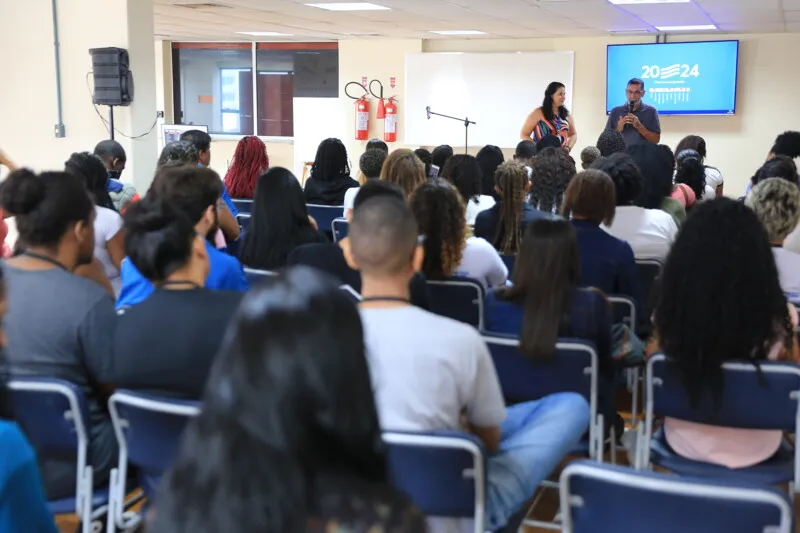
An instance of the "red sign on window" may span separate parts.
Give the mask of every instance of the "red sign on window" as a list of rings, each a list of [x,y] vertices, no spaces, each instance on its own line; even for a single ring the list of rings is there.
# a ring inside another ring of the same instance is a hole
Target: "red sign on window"
[[[393,90],[396,86],[396,77],[390,77],[390,85]]]

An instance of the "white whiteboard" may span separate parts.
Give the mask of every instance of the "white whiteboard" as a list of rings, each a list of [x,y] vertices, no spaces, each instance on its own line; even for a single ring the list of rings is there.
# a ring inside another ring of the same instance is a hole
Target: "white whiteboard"
[[[434,116],[427,120],[426,107],[430,106],[432,111],[460,118],[467,117],[477,124],[469,126],[469,145],[475,147],[492,144],[505,148],[514,148],[520,140],[519,133],[527,115],[542,104],[545,89],[550,82],[559,81],[565,85],[567,94],[566,107],[571,108],[572,97],[574,52],[570,51],[509,53],[410,53],[406,55],[406,95],[402,107],[405,111],[405,144],[410,145],[431,146],[449,144],[456,148],[464,146],[464,123]]]
[[[297,179],[302,179],[304,162],[314,161],[318,146],[324,139],[332,137],[345,139],[347,129],[343,107],[339,98],[294,98],[293,103],[294,131],[293,129],[294,169]],[[325,121],[319,118],[325,116]]]

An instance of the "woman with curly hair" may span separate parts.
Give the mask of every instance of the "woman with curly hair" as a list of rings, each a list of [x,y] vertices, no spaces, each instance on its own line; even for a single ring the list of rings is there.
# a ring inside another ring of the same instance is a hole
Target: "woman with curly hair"
[[[704,399],[720,400],[725,386],[721,366],[727,361],[745,361],[757,365],[758,361],[783,359],[796,360],[796,340],[797,314],[783,294],[767,233],[755,213],[742,203],[726,198],[720,198],[699,205],[688,219],[672,249],[664,269],[654,315],[657,342],[666,355],[674,361],[691,403],[695,407]],[[676,453],[686,458],[736,468],[751,466],[766,460],[779,450],[782,440],[782,431],[736,429],[666,418],[664,426],[667,443]]]
[[[250,199],[254,198],[258,178],[269,169],[270,164],[266,146],[262,140],[255,136],[244,136],[237,144],[232,163],[225,176],[224,183],[232,198]]]
[[[538,152],[532,167],[530,202],[533,206],[542,211],[553,213],[560,208],[564,194],[570,181],[576,174],[575,162],[562,150],[554,148],[548,148]]]
[[[614,182],[616,194],[616,212],[613,223],[605,229],[612,235],[631,244],[636,259],[649,259],[664,260],[679,230],[672,217],[667,213],[658,209],[649,209],[635,205],[643,186],[643,177],[634,160],[627,153],[616,153],[606,158],[600,158],[594,163],[593,168],[605,172]]]
[[[466,212],[464,204],[457,190],[448,182],[438,177],[421,185],[411,196],[410,205],[418,225],[419,232],[424,238],[424,258],[422,270],[428,280],[441,280],[454,276],[462,276],[477,280],[485,287],[500,285],[506,282],[508,274],[507,268],[498,253],[490,243],[483,239],[475,237],[467,237]]]
[[[473,226],[476,218],[479,213],[492,207],[495,203],[495,199],[491,196],[483,194],[483,179],[481,166],[476,158],[470,155],[458,154],[450,158],[439,176],[453,184],[460,194],[466,206],[466,219],[468,225]]]
[[[669,214],[679,228],[686,219],[686,207],[679,200],[671,196],[673,192],[673,177],[674,159],[667,147],[656,145],[652,143],[640,143],[627,148],[625,153],[631,156],[642,174],[642,189],[636,201],[636,205],[648,209],[659,209]]]
[[[700,158],[700,162],[703,166],[706,186],[714,192],[712,195],[705,194],[707,200],[713,199],[713,197],[719,197],[723,195],[724,181],[723,177],[719,169],[705,164],[707,153],[706,141],[701,137],[697,135],[690,135],[683,138],[676,147],[675,153],[679,154],[685,150],[692,150],[696,151]]]
[[[399,186],[403,191],[407,199],[419,185],[427,181],[424,164],[414,152],[408,149],[398,149],[391,153],[384,161],[380,174],[380,179]]]

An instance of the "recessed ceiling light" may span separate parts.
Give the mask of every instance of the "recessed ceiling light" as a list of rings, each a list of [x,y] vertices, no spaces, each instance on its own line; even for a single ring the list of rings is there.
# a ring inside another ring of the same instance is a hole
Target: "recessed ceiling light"
[[[326,3],[304,4],[307,6],[333,11],[366,11],[389,10],[390,8],[366,2],[346,2],[344,3]]]
[[[451,36],[474,35],[484,35],[488,34],[485,32],[474,30],[442,30],[440,31],[429,31],[435,34]]]
[[[660,4],[683,3],[690,3],[692,0],[607,0],[611,3],[617,5],[649,4]]]
[[[235,32],[238,34],[247,35],[257,37],[269,37],[267,36],[276,37],[290,36],[294,35],[285,33],[268,31],[252,31],[250,32]]]
[[[716,30],[718,29],[715,25],[711,24],[705,25],[688,25],[666,26],[655,26],[658,30],[663,32],[678,31],[699,31]]]
[[[609,32],[616,35],[642,34],[646,34],[651,32],[647,29],[631,29],[629,30],[613,30]]]

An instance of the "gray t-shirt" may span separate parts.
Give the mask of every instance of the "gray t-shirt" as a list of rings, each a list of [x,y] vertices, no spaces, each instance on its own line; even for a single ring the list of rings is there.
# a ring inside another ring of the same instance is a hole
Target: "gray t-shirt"
[[[12,374],[59,378],[73,383],[83,388],[87,396],[90,421],[89,434],[90,438],[89,461],[94,468],[94,482],[107,478],[117,453],[116,441],[99,386],[109,374],[116,318],[113,299],[94,282],[57,268],[34,271],[20,269],[4,264],[8,311],[3,325],[8,341],[6,355]],[[75,469],[72,463],[47,459],[39,463],[49,498],[74,490]]]
[[[463,411],[471,424],[480,427],[496,427],[505,419],[506,410],[497,375],[487,347],[474,327],[410,306],[394,308],[361,310],[370,369],[381,426],[386,430],[421,431],[460,428],[460,416]]]
[[[639,108],[633,114],[637,116],[645,128],[650,131],[656,133],[661,133],[660,122],[657,109],[642,102]],[[615,130],[620,119],[629,114],[629,106],[626,104],[613,108],[608,118],[605,130]],[[627,146],[649,142],[631,125],[626,125],[622,133],[624,139]]]

